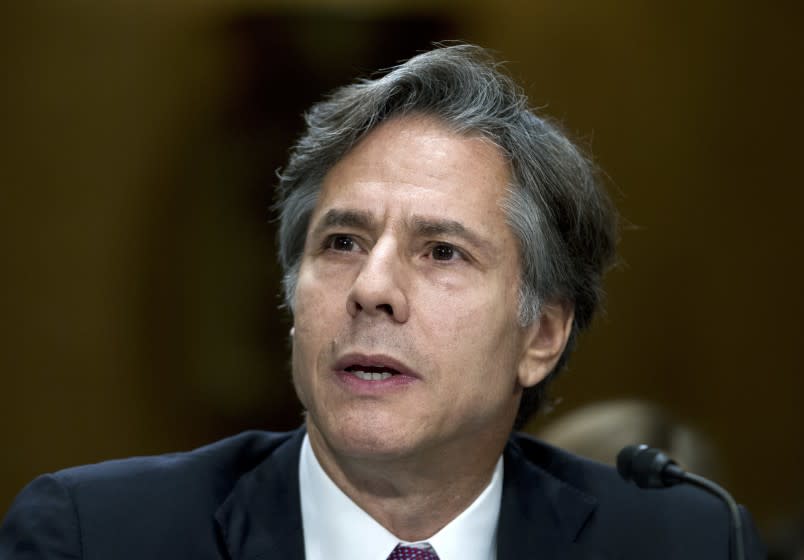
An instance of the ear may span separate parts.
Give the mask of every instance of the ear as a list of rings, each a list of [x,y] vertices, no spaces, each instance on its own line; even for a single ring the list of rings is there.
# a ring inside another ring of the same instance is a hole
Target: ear
[[[574,308],[569,302],[558,302],[543,305],[539,318],[526,328],[525,344],[519,366],[518,375],[519,384],[524,388],[530,387],[539,383],[552,371],[566,347],[572,327],[574,316]]]

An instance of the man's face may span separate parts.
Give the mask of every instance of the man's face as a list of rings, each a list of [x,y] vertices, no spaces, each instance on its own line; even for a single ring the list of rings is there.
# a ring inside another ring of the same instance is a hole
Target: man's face
[[[454,134],[434,119],[420,116],[392,119],[372,131],[326,175],[309,227],[295,295],[295,333],[293,339],[293,376],[299,397],[308,412],[308,431],[315,442],[338,454],[354,457],[396,458],[505,440],[515,417],[522,385],[534,384],[522,371],[530,329],[518,326],[517,313],[520,268],[518,244],[500,207],[510,178],[508,166],[498,148],[482,138]]]

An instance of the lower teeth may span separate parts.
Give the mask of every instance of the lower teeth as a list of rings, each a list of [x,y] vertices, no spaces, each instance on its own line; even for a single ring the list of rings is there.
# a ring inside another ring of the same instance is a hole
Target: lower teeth
[[[387,372],[373,372],[355,371],[351,371],[355,376],[362,380],[371,381],[379,381],[384,380],[389,378],[393,375]]]

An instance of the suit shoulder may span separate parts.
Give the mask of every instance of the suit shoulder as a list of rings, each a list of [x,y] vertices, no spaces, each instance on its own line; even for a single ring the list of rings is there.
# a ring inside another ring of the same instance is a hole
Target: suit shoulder
[[[610,501],[622,507],[633,508],[639,514],[643,508],[651,508],[661,505],[666,507],[675,503],[705,507],[706,505],[715,506],[718,510],[722,508],[720,501],[704,491],[685,485],[659,489],[642,489],[622,478],[614,467],[591,460],[553,446],[527,435],[517,434],[515,441],[521,450],[524,457],[549,475],[587,495],[594,497],[598,502],[604,505]]]
[[[24,556],[34,558],[76,557],[95,558],[216,557],[217,544],[214,515],[241,479],[259,468],[279,448],[291,440],[295,433],[281,434],[253,431],[243,433],[188,452],[116,460],[71,468],[38,477],[20,492],[0,529],[0,556],[7,551],[22,551],[36,551],[38,555]]]
[[[97,463],[68,468],[55,472],[53,476],[68,487],[83,487],[130,479],[140,482],[149,482],[151,478],[158,480],[169,478],[208,474],[212,476],[222,476],[231,475],[235,477],[254,468],[276,447],[291,437],[292,433],[279,433],[256,431],[246,431],[189,451],[178,452],[149,456],[141,456],[110,460]]]
[[[655,552],[656,543],[662,543],[664,554],[671,558],[684,557],[685,551],[706,550],[728,551],[729,527],[728,509],[719,499],[700,489],[684,484],[662,489],[642,489],[620,477],[615,468],[578,456],[525,435],[518,435],[513,439],[526,461],[562,484],[587,497],[596,505],[584,531],[587,538],[610,543],[613,548],[624,542],[632,543],[634,550],[649,556]]]
[[[280,433],[248,431],[190,451],[113,460],[65,469],[51,475],[72,496],[80,510],[95,509],[122,510],[128,507],[139,509],[146,507],[197,509],[207,510],[216,507],[243,475],[256,467],[278,446],[289,439],[293,433]]]

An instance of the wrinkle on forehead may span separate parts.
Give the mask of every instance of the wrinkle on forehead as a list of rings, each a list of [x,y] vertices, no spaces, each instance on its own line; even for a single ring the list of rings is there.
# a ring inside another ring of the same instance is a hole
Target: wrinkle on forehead
[[[464,160],[471,163],[476,173],[483,177],[483,181],[494,182],[503,181],[506,185],[510,183],[511,172],[509,159],[501,148],[492,140],[481,133],[472,131],[457,131],[447,122],[438,117],[422,113],[394,116],[383,122],[366,134],[338,163],[349,159],[366,160],[370,163],[379,154],[385,153],[384,146],[389,143],[404,142],[413,148],[396,156],[390,163],[399,169],[410,169],[424,176],[438,179],[449,178],[457,172],[464,171],[464,163],[459,163],[455,155],[455,150],[463,151]],[[412,155],[418,149],[441,164],[441,169],[428,166],[420,167]],[[464,140],[458,144],[452,142],[448,151],[444,142],[445,138]],[[499,166],[491,159],[498,159],[503,165]],[[418,186],[411,182],[410,187]],[[500,170],[505,175],[500,177]]]
[[[340,224],[375,230],[383,223],[397,229],[404,228],[420,234],[459,234],[461,229],[470,234],[463,236],[496,252],[513,250],[518,257],[519,247],[508,222],[503,203],[508,196],[511,174],[509,162],[494,142],[481,135],[454,132],[449,125],[436,118],[422,114],[395,117],[384,122],[370,132],[326,174],[309,232],[315,232],[325,221],[332,222],[334,214],[325,220],[325,215],[335,210],[352,212],[351,216],[339,216]],[[364,213],[358,224],[356,213]],[[350,224],[343,222],[348,217]]]

